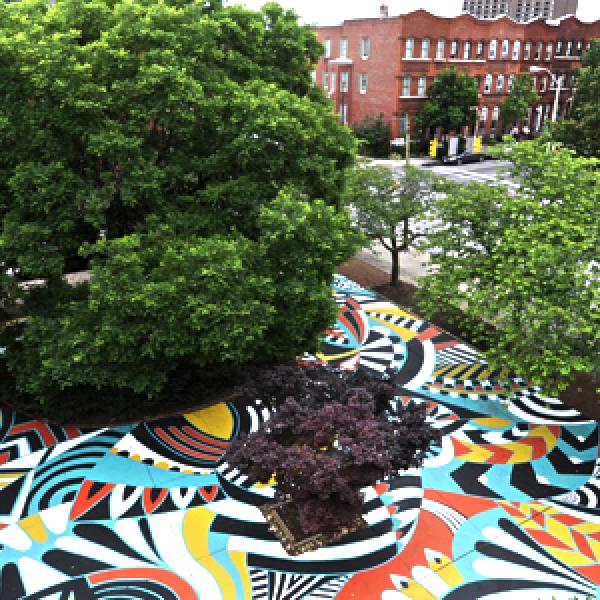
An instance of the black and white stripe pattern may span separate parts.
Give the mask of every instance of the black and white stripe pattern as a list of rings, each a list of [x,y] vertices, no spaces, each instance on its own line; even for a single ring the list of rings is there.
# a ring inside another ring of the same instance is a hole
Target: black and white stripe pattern
[[[259,569],[249,568],[253,600],[332,600],[348,580],[350,576],[343,576],[334,578],[330,577],[297,575],[288,573],[275,572]]]
[[[446,524],[453,534],[467,521],[466,517],[454,509],[436,501],[426,498],[424,498],[422,502],[422,509],[436,516]]]
[[[418,333],[426,329],[427,323],[422,320],[410,318],[401,315],[386,313],[388,312],[371,311],[366,310],[369,317],[375,318],[405,329]]]
[[[557,398],[539,396],[540,388],[534,387],[515,391],[510,398],[509,410],[514,415],[526,421],[544,424],[561,424],[588,423],[591,421],[577,410],[569,407]]]
[[[477,363],[487,364],[484,357],[480,352],[469,346],[461,343],[441,350],[436,353],[436,368],[447,365],[453,364],[468,363],[472,364]]]

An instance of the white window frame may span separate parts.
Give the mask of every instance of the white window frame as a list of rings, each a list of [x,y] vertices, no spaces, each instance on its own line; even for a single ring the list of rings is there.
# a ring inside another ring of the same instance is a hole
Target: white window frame
[[[400,118],[400,132],[401,134],[405,134],[408,130],[409,126],[409,114],[407,113],[403,113]]]
[[[329,87],[330,94],[335,94],[336,90],[336,73],[334,72],[330,72],[330,78],[329,76],[330,84],[330,89]]]
[[[496,39],[492,39],[489,43],[488,54],[488,59],[492,60],[496,60],[497,50],[497,41]]]
[[[485,44],[484,40],[479,40],[477,43],[476,55],[475,58],[479,60],[484,58],[485,46]]]
[[[488,117],[488,110],[487,106],[483,106],[480,111],[479,122],[479,129],[486,130]]]
[[[525,43],[523,60],[529,61],[531,58],[532,41],[526,41]]]
[[[500,115],[500,110],[499,106],[494,106],[492,110],[490,129],[491,131],[495,131],[498,125],[498,123]]]
[[[542,60],[543,52],[543,42],[539,40],[536,44],[536,52],[534,58],[534,60]]]
[[[455,39],[451,41],[450,56],[450,58],[456,59],[458,58],[459,48],[459,40]]]
[[[326,89],[328,90],[329,82],[329,75],[327,71],[323,71],[322,76],[322,86]]]
[[[324,51],[324,58],[330,58],[331,56],[331,47],[332,49],[331,39],[328,38],[323,41]]]
[[[368,91],[368,74],[366,73],[361,73],[359,79],[359,93],[362,94],[366,94]]]
[[[516,39],[513,43],[513,47],[512,58],[513,61],[519,60],[520,56],[521,48],[521,41]]]
[[[564,40],[560,39],[556,41],[556,49],[555,56],[563,56],[564,44]]]
[[[348,92],[349,84],[349,72],[347,71],[341,71],[340,74],[340,92]]]
[[[509,52],[510,41],[508,39],[504,39],[502,42],[501,51],[501,60],[508,60]]]
[[[348,39],[346,38],[341,38],[339,42],[339,57],[342,58],[347,58],[348,56]]]
[[[472,41],[470,40],[466,40],[463,44],[463,59],[466,60],[470,60],[471,56],[472,46]]]
[[[573,56],[573,50],[574,44],[573,40],[569,40],[567,41],[566,52],[566,56],[570,57]]]
[[[426,77],[421,75],[418,79],[417,94],[420,97],[424,97],[426,94]]]
[[[549,41],[546,45],[546,49],[545,60],[549,62],[552,58],[552,54],[554,46],[553,42]]]
[[[487,74],[484,81],[484,94],[490,94],[493,84],[493,75],[491,74]]]
[[[411,76],[407,76],[403,78],[402,91],[402,97],[408,97],[410,96],[412,80],[411,82]]]
[[[370,58],[371,52],[371,43],[370,38],[364,37],[360,39],[360,48],[361,60],[366,60]]]
[[[545,92],[547,88],[547,77],[545,76],[541,77],[540,92]]]
[[[504,74],[498,74],[496,84],[496,89],[495,87],[496,92],[504,92],[505,78]]]
[[[514,72],[513,74],[510,74],[508,78],[507,91],[510,93],[512,90],[514,86],[515,76]]]
[[[410,59],[414,57],[414,38],[410,37],[411,38],[406,38],[405,47],[405,51],[404,58],[406,58]]]
[[[445,58],[445,39],[439,39],[437,40],[436,49],[436,59],[440,60]]]
[[[430,50],[430,39],[428,38],[423,38],[421,44],[421,58],[423,59],[427,59],[429,58]]]

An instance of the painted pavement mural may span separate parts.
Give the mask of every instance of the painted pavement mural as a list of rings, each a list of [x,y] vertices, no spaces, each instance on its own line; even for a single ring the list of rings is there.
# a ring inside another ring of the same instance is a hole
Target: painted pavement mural
[[[59,427],[23,418],[3,408],[0,429],[0,599],[90,600],[95,599],[235,600],[358,599],[376,600],[565,599],[597,597],[600,581],[600,476],[597,423],[505,373],[492,373],[479,352],[340,276],[333,287],[340,310],[337,324],[325,333],[320,354],[301,358],[305,363],[330,363],[350,370],[362,365],[380,372],[392,366],[403,380],[396,403],[426,402],[429,420],[443,433],[441,445],[434,447],[422,468],[409,471],[366,489],[364,514],[369,526],[331,547],[289,558],[266,526],[258,507],[274,495],[271,487],[258,485],[224,463],[223,456],[231,440],[243,431],[253,431],[270,415],[258,400],[253,406],[227,402],[178,417],[99,430]]]

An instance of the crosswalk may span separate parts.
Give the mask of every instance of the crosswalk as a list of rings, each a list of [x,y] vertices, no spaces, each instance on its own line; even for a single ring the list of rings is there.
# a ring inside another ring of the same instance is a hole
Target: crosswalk
[[[431,171],[438,175],[443,176],[460,183],[467,183],[473,181],[490,185],[500,185],[505,187],[512,191],[516,192],[519,188],[519,184],[511,180],[509,176],[501,171],[493,173],[467,168],[463,168],[459,166],[443,165],[431,167]]]

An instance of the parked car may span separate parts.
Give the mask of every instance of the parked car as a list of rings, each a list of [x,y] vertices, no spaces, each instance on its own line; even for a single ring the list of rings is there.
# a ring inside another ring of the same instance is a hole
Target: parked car
[[[479,162],[483,162],[486,158],[485,154],[479,153],[475,153],[466,151],[459,154],[444,156],[442,160],[444,164],[455,164],[459,165],[463,164]]]

